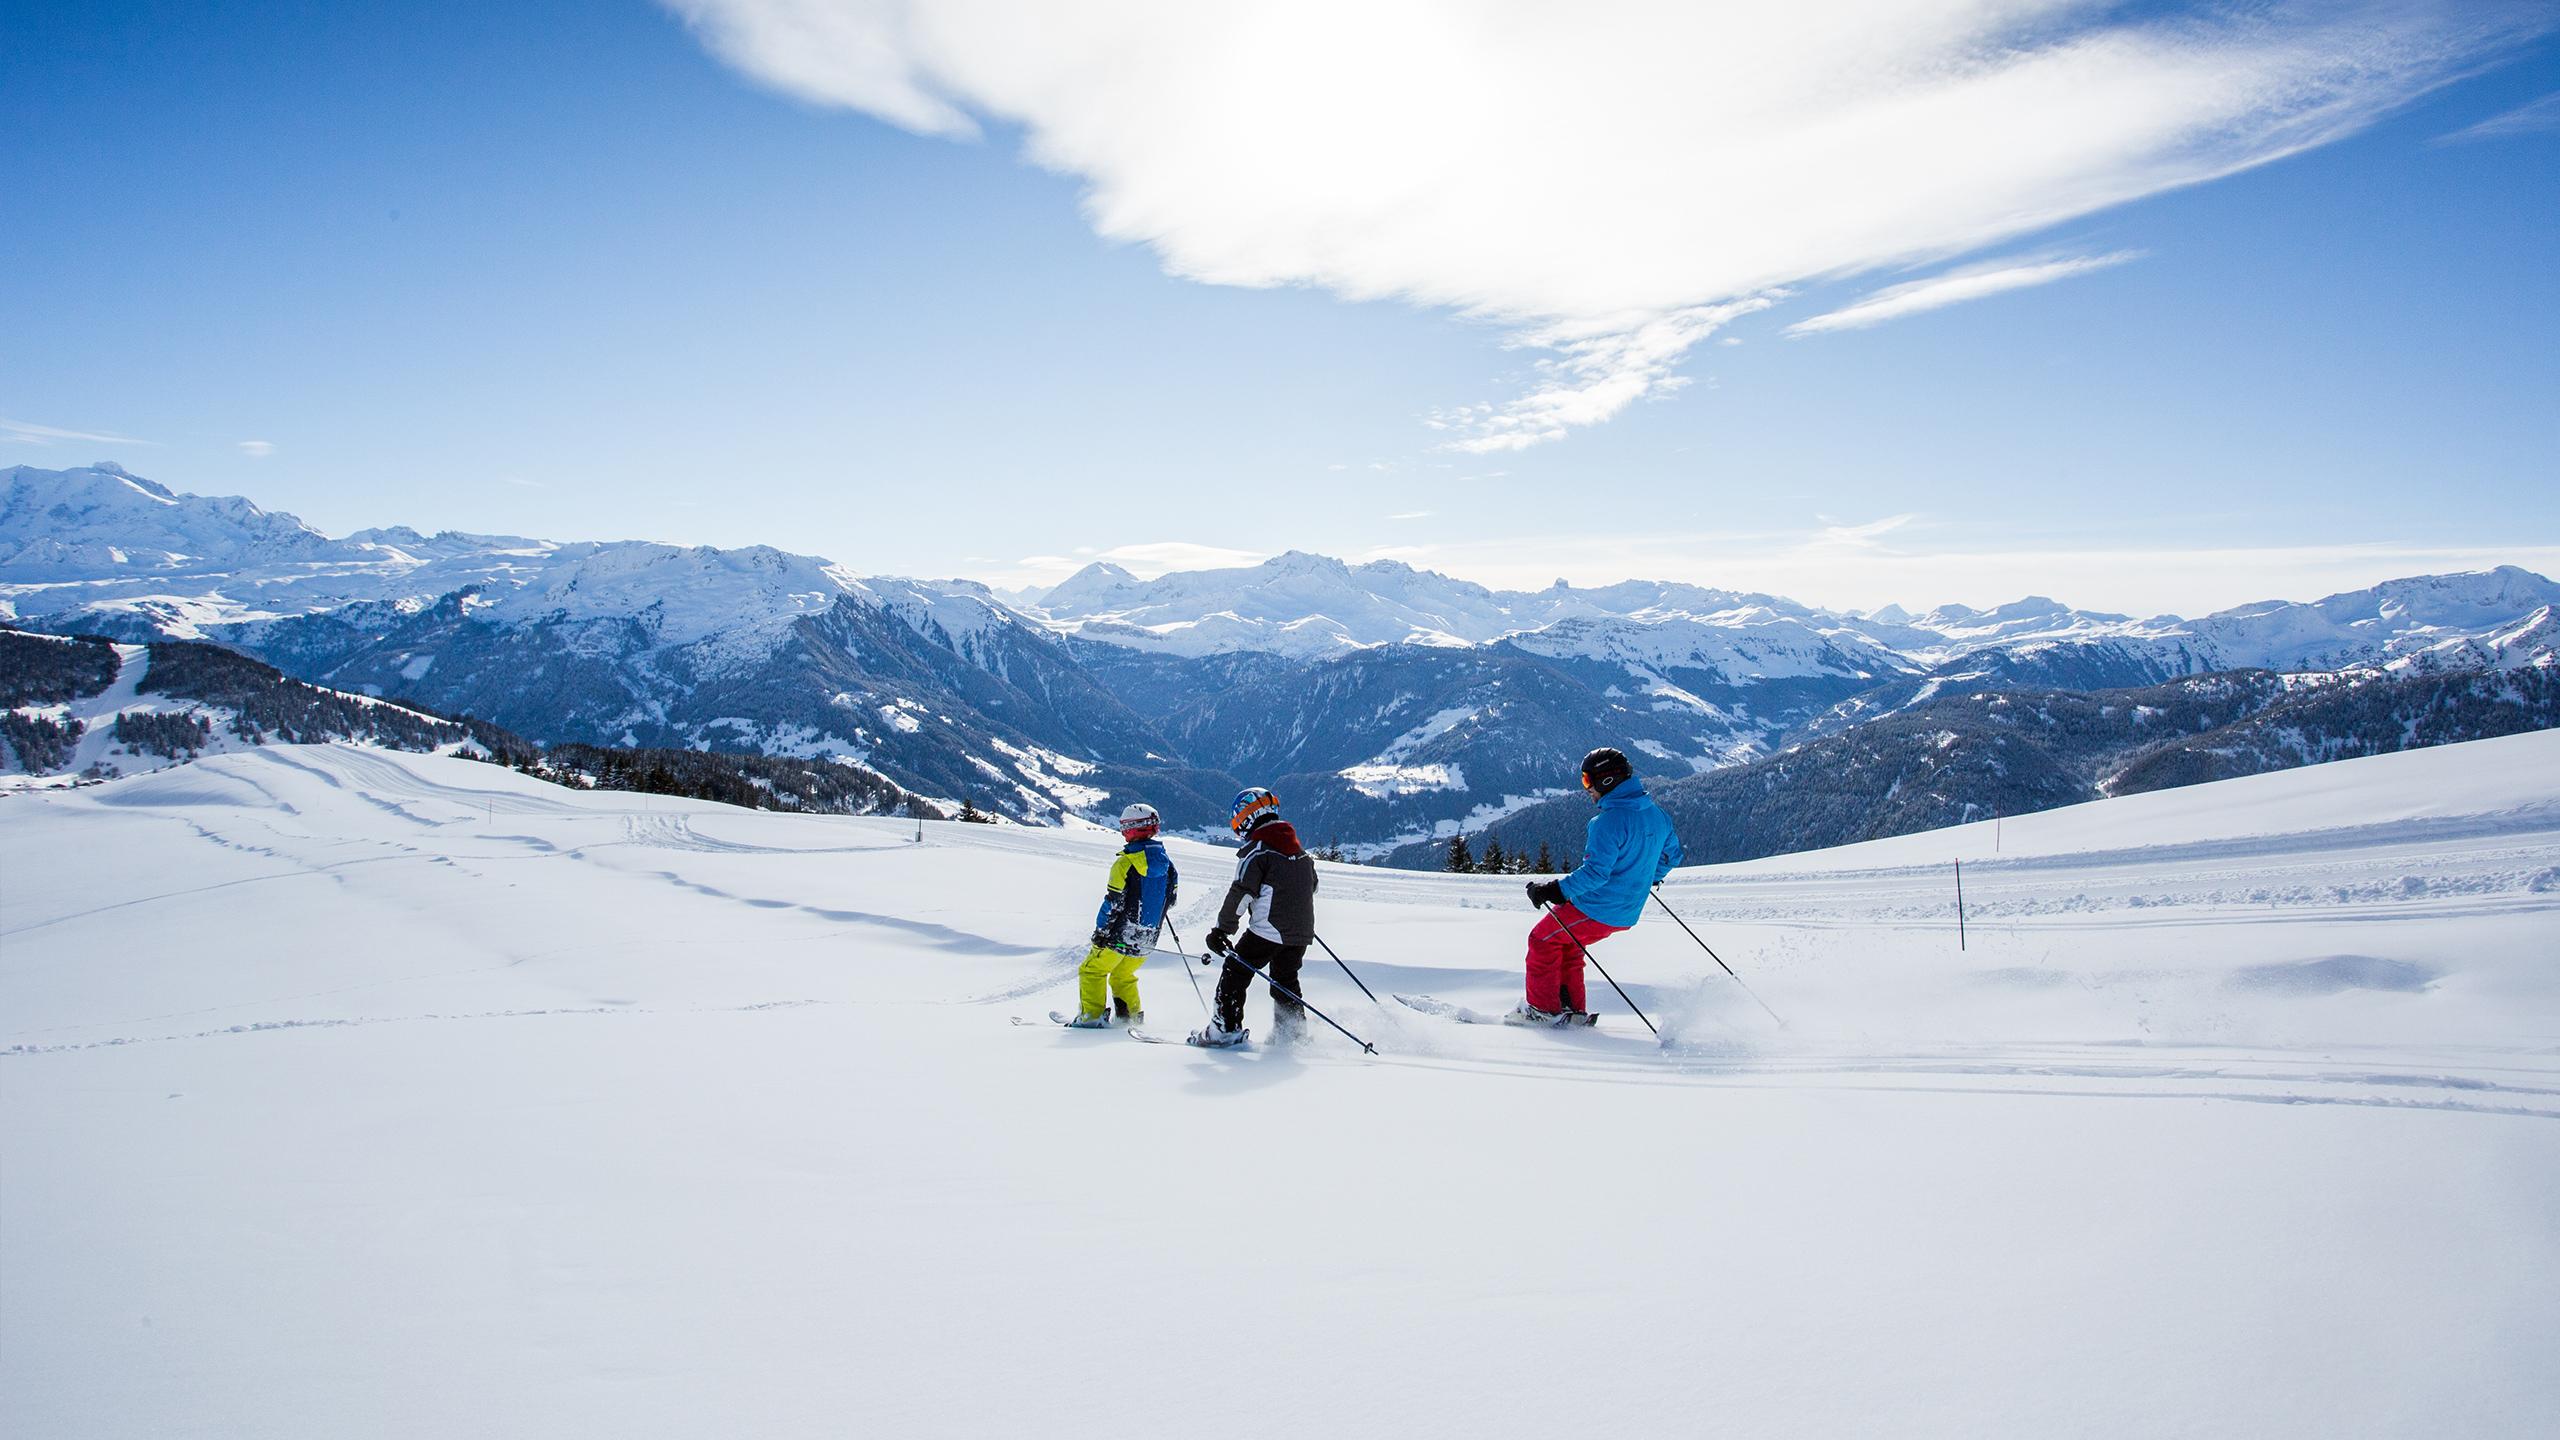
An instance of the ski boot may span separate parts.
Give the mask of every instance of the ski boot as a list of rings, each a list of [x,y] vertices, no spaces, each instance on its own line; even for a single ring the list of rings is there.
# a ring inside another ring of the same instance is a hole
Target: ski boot
[[[1201,1030],[1195,1031],[1186,1037],[1187,1043],[1204,1048],[1231,1048],[1245,1044],[1249,1037],[1249,1029],[1226,1030],[1213,1022]]]
[[[1070,1028],[1104,1028],[1109,1024],[1110,1018],[1108,1013],[1080,1013],[1073,1016],[1060,1018],[1060,1023]]]
[[[1114,997],[1112,1021],[1121,1025],[1133,1027],[1144,1023],[1144,1010],[1133,1010],[1127,1003]]]
[[[1543,1010],[1524,1001],[1501,1017],[1504,1024],[1552,1026],[1559,1024],[1562,1018],[1561,1012]]]

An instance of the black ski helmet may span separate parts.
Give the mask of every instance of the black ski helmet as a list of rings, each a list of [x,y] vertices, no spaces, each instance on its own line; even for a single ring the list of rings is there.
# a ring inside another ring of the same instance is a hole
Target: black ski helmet
[[[1584,787],[1596,797],[1604,796],[1618,784],[1632,777],[1632,768],[1626,757],[1615,748],[1603,747],[1589,752],[1581,762],[1580,773]]]

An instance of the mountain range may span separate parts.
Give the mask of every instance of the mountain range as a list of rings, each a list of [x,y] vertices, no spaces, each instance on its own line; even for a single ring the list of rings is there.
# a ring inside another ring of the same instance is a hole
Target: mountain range
[[[0,610],[26,628],[133,640],[209,639],[308,682],[482,719],[542,742],[762,753],[848,765],[946,811],[966,803],[1023,823],[1088,824],[1144,797],[1185,830],[1213,826],[1239,783],[1273,785],[1308,836],[1370,855],[1484,826],[1563,792],[1584,749],[1616,742],[1658,777],[1704,776],[1967,693],[2126,690],[2217,672],[2340,673],[2376,680],[2550,666],[2560,585],[2518,568],[2405,579],[2308,603],[2270,601],[2196,618],[2107,615],[2036,596],[1992,609],[1833,611],[1767,595],[1656,581],[1504,592],[1390,561],[1356,564],[1294,551],[1254,566],[1139,577],[1099,563],[1042,592],[1003,596],[974,581],[861,576],[840,564],[762,546],[734,550],[374,528],[336,539],[243,499],[196,497],[105,464],[0,470]]]

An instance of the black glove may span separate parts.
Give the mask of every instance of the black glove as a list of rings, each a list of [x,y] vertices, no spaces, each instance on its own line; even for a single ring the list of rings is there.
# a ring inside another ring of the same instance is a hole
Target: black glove
[[[1111,946],[1115,937],[1109,928],[1097,928],[1092,933],[1090,940],[1091,946],[1099,948]]]
[[[1222,957],[1230,952],[1231,942],[1223,931],[1212,930],[1207,937],[1207,944],[1210,951]]]
[[[1527,896],[1531,903],[1542,907],[1563,903],[1567,900],[1559,880],[1530,881],[1526,886]]]

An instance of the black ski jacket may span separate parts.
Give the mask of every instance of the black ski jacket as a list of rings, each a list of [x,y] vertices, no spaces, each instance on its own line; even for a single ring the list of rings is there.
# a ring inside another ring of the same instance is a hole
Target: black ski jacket
[[[1255,827],[1248,835],[1238,861],[1236,876],[1221,904],[1216,924],[1221,932],[1249,931],[1273,943],[1303,947],[1314,941],[1314,900],[1318,884],[1317,864],[1304,851],[1291,825],[1273,818]]]

